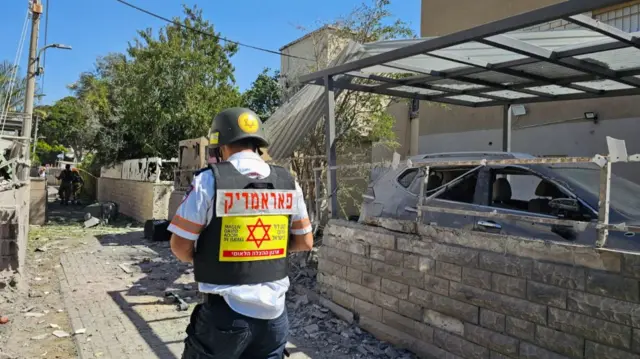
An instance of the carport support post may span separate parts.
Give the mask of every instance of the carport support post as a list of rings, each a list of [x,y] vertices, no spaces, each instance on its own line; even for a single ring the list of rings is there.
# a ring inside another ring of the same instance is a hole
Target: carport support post
[[[314,194],[314,209],[315,213],[314,218],[314,224],[320,223],[322,212],[322,178],[321,180],[322,172],[322,168],[314,168],[314,185],[315,189]]]
[[[335,123],[335,97],[334,93],[333,80],[331,76],[325,76],[324,79],[326,100],[325,115],[325,130],[327,157],[327,191],[329,198],[329,218],[337,218],[338,212],[337,189],[336,162],[337,158],[336,153],[336,146],[335,142],[336,138]]]
[[[611,170],[612,165],[607,156],[607,162],[601,170],[600,189],[598,205],[599,209],[598,222],[599,229],[598,230],[598,238],[596,242],[596,247],[601,248],[605,245],[609,232],[608,226],[609,224],[610,200],[610,188],[612,171]]]

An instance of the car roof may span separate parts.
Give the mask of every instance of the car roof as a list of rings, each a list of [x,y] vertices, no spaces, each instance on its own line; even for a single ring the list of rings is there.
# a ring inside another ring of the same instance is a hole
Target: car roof
[[[448,152],[418,155],[410,157],[410,160],[414,163],[427,163],[432,162],[455,161],[461,161],[480,160],[485,159],[489,160],[508,159],[525,159],[534,158],[536,157],[526,153],[508,152],[480,152],[482,151],[475,152],[469,151],[471,152]]]

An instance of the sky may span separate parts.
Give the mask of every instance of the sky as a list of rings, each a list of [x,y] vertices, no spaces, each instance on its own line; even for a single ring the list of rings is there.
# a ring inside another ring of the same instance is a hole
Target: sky
[[[113,0],[49,0],[47,42],[73,46],[71,50],[48,49],[46,57],[46,68],[42,104],[50,104],[70,94],[66,86],[77,80],[79,73],[92,70],[97,57],[113,52],[124,52],[129,41],[135,38],[136,30],[148,28],[158,29],[166,23]],[[128,0],[133,4],[160,15],[171,18],[182,14],[182,4],[191,5],[196,4],[203,10],[203,14],[224,37],[251,45],[275,50],[305,34],[300,28],[314,29],[322,24],[348,14],[360,4],[371,0],[209,0],[198,1],[186,0]],[[27,11],[28,0],[3,0],[0,9],[0,61],[8,60],[13,63],[17,52],[21,33]],[[236,81],[241,91],[247,89],[265,66],[277,70],[280,65],[279,55],[262,52],[240,46],[239,52],[232,58],[236,71]],[[405,21],[419,34],[420,0],[392,0],[390,8],[393,15]],[[26,74],[28,35],[23,50],[20,70],[22,75]],[[43,17],[40,34],[39,47],[44,47],[45,22]]]

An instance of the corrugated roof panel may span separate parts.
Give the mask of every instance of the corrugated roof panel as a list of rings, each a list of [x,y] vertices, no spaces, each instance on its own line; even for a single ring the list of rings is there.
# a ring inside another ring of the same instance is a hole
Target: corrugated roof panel
[[[531,81],[521,77],[517,77],[493,71],[486,71],[475,74],[466,75],[465,77],[467,77],[480,80],[487,81],[494,83],[507,84],[518,84],[527,82]]]
[[[592,62],[599,63],[604,66],[613,70],[625,70],[639,67],[640,50],[633,48],[626,48],[622,49],[601,52],[577,56],[576,58]]]
[[[532,74],[549,78],[557,79],[558,78],[577,76],[581,75],[585,75],[585,73],[578,71],[573,70],[566,67],[546,62],[539,62],[520,66],[512,68],[514,69],[526,72]]]
[[[486,102],[491,101],[490,99],[478,97],[477,96],[465,95],[460,95],[456,96],[451,96],[446,98],[451,99],[463,101],[475,103]]]
[[[574,84],[578,85],[591,88],[598,90],[610,91],[614,90],[618,90],[631,89],[635,87],[610,80],[597,80],[599,81],[578,82]]]
[[[290,157],[295,149],[311,130],[323,117],[326,104],[324,96],[324,87],[315,85],[305,85],[291,98],[277,109],[265,123],[265,132],[270,145],[267,151],[270,157],[275,160]],[[362,45],[350,41],[340,54],[329,66],[334,66],[363,56]],[[336,88],[335,96],[339,96],[340,90]]]
[[[547,86],[528,87],[527,89],[540,92],[547,93],[553,95],[563,95],[576,94],[583,93],[583,91],[576,90],[571,88],[563,87],[556,85],[545,85]]]
[[[405,91],[411,93],[416,93],[426,95],[438,95],[443,93],[443,92],[435,90],[421,88],[409,86],[400,86],[393,89],[396,90],[401,91]]]
[[[504,90],[500,91],[487,92],[484,94],[495,96],[502,97],[506,99],[513,99],[528,98],[532,98],[537,96],[525,93],[524,93],[506,90]]]
[[[437,81],[431,82],[430,85],[438,86],[449,89],[462,91],[466,90],[486,88],[486,86],[479,85],[461,81],[448,79],[445,79]]]

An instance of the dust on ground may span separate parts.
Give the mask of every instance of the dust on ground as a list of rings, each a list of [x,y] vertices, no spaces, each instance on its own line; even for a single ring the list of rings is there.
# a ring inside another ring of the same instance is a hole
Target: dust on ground
[[[124,233],[132,230],[126,226],[133,222],[124,220],[111,226],[100,226],[92,228],[83,228],[83,206],[64,206],[54,203],[49,203],[49,223],[44,226],[30,226],[25,272],[18,280],[25,281],[28,289],[19,289],[11,283],[0,284],[0,307],[0,315],[9,317],[9,323],[0,326],[0,358],[63,358],[78,358],[69,317],[63,305],[58,274],[61,268],[60,257],[63,253],[75,251],[84,246],[95,236],[107,233]]]
[[[179,358],[190,311],[199,299],[191,265],[178,262],[171,253],[168,242],[152,242],[143,238],[141,225],[123,217],[109,226],[99,226],[87,229],[83,228],[83,207],[64,206],[50,204],[50,222],[45,227],[31,226],[26,278],[30,287],[28,292],[22,293],[10,286],[0,290],[0,308],[10,319],[10,323],[0,326],[0,358],[112,358],[116,359],[133,358]],[[287,305],[291,324],[289,350],[292,359],[314,358],[320,359],[377,358],[406,359],[415,358],[412,354],[376,339],[353,324],[349,324],[337,318],[327,309],[309,300],[307,296],[290,291],[287,296]],[[315,255],[298,254],[292,257],[291,285],[315,289]],[[181,311],[176,303],[167,302],[166,291],[176,293],[190,307]]]

